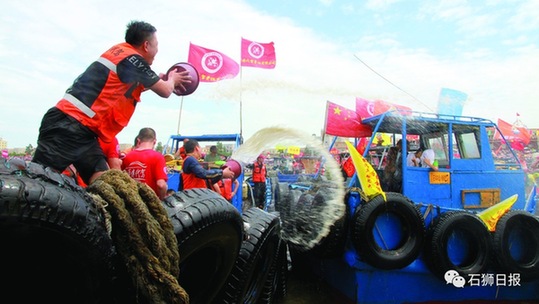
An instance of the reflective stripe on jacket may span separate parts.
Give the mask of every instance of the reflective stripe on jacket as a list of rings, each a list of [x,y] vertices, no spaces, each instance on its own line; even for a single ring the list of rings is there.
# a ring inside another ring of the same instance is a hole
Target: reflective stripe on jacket
[[[114,46],[107,51],[97,60],[90,65],[76,80],[56,106],[63,112],[73,117],[86,126],[102,139],[107,142],[111,141],[128,123],[135,110],[136,103],[140,101],[140,96],[144,88],[139,82],[125,83],[120,80],[116,72],[117,65],[124,59],[131,55],[140,54],[129,43],[122,43]]]

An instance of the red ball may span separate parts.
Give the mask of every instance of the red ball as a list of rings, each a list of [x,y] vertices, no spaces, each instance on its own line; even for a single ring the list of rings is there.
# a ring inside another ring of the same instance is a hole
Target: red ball
[[[241,163],[233,159],[229,159],[222,167],[222,169],[226,168],[226,167],[230,168],[231,171],[234,172],[234,179],[238,178],[242,173],[243,171],[243,167]]]
[[[197,88],[199,84],[199,75],[195,67],[188,63],[184,62],[179,62],[181,63],[174,64],[167,72],[164,78],[165,82],[168,78],[168,74],[174,69],[179,72],[188,71],[191,78],[192,76],[191,83],[185,83],[184,86],[186,90],[184,91],[181,87],[177,86],[173,91],[175,95],[181,96],[185,96],[193,93]]]

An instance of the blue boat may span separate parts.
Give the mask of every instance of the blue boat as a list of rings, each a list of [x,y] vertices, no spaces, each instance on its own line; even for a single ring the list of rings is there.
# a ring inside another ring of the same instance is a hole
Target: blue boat
[[[193,135],[188,136],[184,135],[171,135],[166,144],[166,149],[162,152],[165,154],[172,154],[180,148],[184,139],[194,139],[200,142],[213,142],[230,143],[236,148],[240,146],[243,140],[241,134],[235,133],[229,134],[215,134]],[[172,169],[167,173],[168,179],[167,183],[169,189],[177,191],[179,190],[181,177],[181,170]],[[238,191],[232,199],[232,203],[240,213],[244,210],[242,195],[242,191]],[[240,185],[243,184],[244,178],[243,172],[237,179]]]
[[[496,124],[489,120],[480,118],[415,112],[391,111],[362,120],[364,124],[371,126],[374,134],[385,133],[391,137],[395,146],[398,139],[402,140],[401,160],[391,178],[384,171],[384,157],[390,147],[375,146],[375,136],[371,137],[362,155],[363,159],[369,162],[376,176],[369,176],[371,185],[363,184],[357,174],[348,179],[345,200],[345,213],[333,225],[328,235],[312,248],[291,242],[293,267],[306,267],[344,296],[351,303],[404,303],[482,301],[539,301],[539,220],[535,214],[538,198],[536,185],[527,194],[525,188],[525,174],[515,152],[506,141],[491,141],[489,134],[497,130]],[[435,171],[427,167],[406,166],[406,155],[414,152],[420,146],[434,150],[439,169]],[[382,191],[370,196],[368,188],[379,181]],[[279,197],[285,197],[284,191],[294,191],[291,184],[280,189]],[[391,180],[399,186],[390,190],[384,181]],[[308,206],[312,209],[317,203],[315,198]],[[286,213],[282,219],[286,231]]]

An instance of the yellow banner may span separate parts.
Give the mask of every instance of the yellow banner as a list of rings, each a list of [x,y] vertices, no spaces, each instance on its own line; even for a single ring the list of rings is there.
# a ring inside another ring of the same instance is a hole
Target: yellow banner
[[[450,173],[448,172],[430,171],[429,174],[429,178],[430,184],[450,184]]]
[[[289,146],[287,149],[287,153],[290,154],[295,155],[299,155],[300,153],[300,147],[296,146]]]

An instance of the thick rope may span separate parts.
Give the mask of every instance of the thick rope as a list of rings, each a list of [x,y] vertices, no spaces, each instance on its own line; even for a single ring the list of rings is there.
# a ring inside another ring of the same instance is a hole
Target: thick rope
[[[174,233],[173,226],[160,200],[151,188],[145,184],[137,182],[129,177],[127,173],[117,170],[109,170],[88,187],[87,191],[95,198],[98,204],[107,205],[107,211],[111,214],[112,230],[111,236],[120,255],[123,259],[134,285],[139,293],[151,303],[172,303],[185,304],[189,303],[189,297],[185,290],[180,286],[177,278],[179,274],[179,255],[177,239]]]

